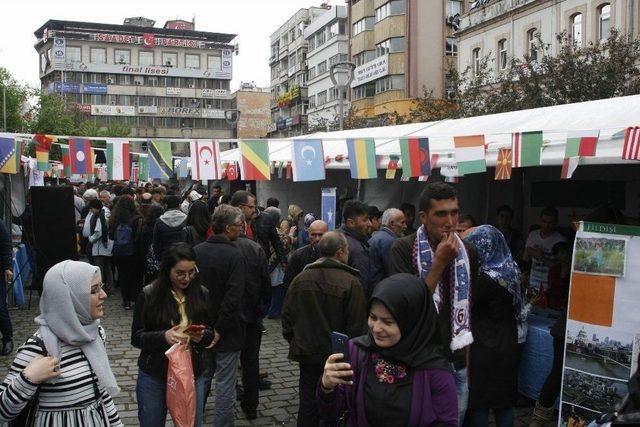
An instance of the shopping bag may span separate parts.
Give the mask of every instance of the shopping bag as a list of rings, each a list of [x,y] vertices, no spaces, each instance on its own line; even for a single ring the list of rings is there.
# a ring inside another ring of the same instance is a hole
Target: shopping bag
[[[191,355],[188,345],[177,343],[164,353],[168,358],[168,364],[166,396],[167,408],[176,427],[194,427],[196,416],[196,395],[194,378]]]

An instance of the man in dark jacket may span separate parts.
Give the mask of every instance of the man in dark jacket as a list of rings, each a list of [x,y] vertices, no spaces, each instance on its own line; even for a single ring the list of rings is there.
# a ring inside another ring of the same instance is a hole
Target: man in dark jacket
[[[156,257],[161,260],[165,250],[175,243],[184,241],[182,231],[186,223],[187,215],[179,209],[181,201],[179,196],[169,195],[164,198],[167,210],[159,217],[155,224],[153,235],[153,246]]]
[[[367,205],[357,200],[350,200],[344,203],[342,214],[343,221],[340,230],[346,237],[349,247],[349,254],[348,265],[359,271],[361,284],[366,297],[371,294],[372,278],[372,272],[367,234],[370,223]]]
[[[317,246],[318,243],[328,230],[328,226],[323,220],[317,220],[310,224],[309,228],[310,244],[296,250],[291,256],[284,274],[283,282],[285,286],[288,286],[299,273],[303,271],[306,266],[316,261],[319,257]]]
[[[2,348],[0,354],[4,356],[10,355],[13,350],[13,332],[11,320],[7,304],[7,288],[13,279],[12,265],[13,267],[13,254],[11,237],[4,223],[0,220],[0,257],[2,268],[0,275],[0,331],[2,334]]]
[[[382,226],[379,231],[375,232],[369,240],[372,274],[372,282],[374,286],[383,279],[389,276],[389,251],[394,241],[403,236],[406,226],[404,215],[400,209],[391,208],[384,211],[381,221]]]
[[[211,306],[210,310],[211,320],[214,330],[214,339],[211,346],[216,352],[216,364],[215,381],[216,395],[213,419],[213,425],[227,426],[233,424],[236,393],[236,373],[241,350],[244,344],[244,322],[242,322],[242,304],[246,280],[246,263],[242,253],[234,243],[243,231],[244,219],[240,209],[225,205],[217,208],[212,220],[212,226],[215,234],[206,241],[195,246],[198,267],[200,272],[201,282],[209,291]]]
[[[334,330],[354,338],[367,332],[366,302],[358,276],[358,272],[346,264],[349,256],[349,246],[343,234],[338,232],[327,232],[318,243],[318,250],[321,258],[311,264],[293,280],[287,292],[284,305],[282,322],[284,338],[290,343],[289,358],[300,364],[298,426],[318,426],[319,416],[315,400],[316,387],[323,371],[325,361],[332,352],[330,333]]]
[[[419,209],[419,217],[421,225],[424,229],[433,254],[431,268],[426,274],[425,283],[432,295],[439,284],[444,287],[440,293],[442,297],[438,318],[438,325],[443,349],[454,370],[458,399],[459,422],[461,426],[468,401],[468,390],[466,366],[467,347],[451,352],[452,335],[451,320],[451,293],[448,288],[451,281],[452,265],[458,254],[455,232],[459,210],[456,190],[448,184],[439,182],[427,184],[420,198]],[[391,247],[389,264],[390,274],[403,273],[419,275],[414,249],[419,230],[414,233],[396,240]],[[473,302],[474,289],[473,284],[478,273],[477,253],[475,247],[467,241],[462,241],[469,259],[471,298]]]
[[[261,320],[263,316],[262,307],[270,297],[271,283],[268,271],[268,261],[262,247],[242,233],[234,243],[240,250],[246,262],[245,281],[245,287],[242,308],[242,319],[245,331],[245,338],[240,357],[242,369],[242,383],[244,390],[241,401],[241,407],[247,418],[251,420],[257,418],[257,408],[259,401],[259,354],[261,342],[262,330]]]

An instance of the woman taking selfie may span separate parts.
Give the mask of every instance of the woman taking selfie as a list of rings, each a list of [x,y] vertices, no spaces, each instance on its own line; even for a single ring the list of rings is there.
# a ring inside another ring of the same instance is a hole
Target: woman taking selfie
[[[14,420],[14,425],[53,426],[123,426],[112,398],[119,390],[110,366],[105,346],[105,334],[99,319],[104,315],[103,304],[107,296],[102,287],[99,267],[82,262],[67,260],[54,265],[45,275],[40,303],[40,314],[35,320],[39,327],[37,331],[17,352],[9,373],[0,387],[0,421]]]
[[[396,274],[378,283],[369,302],[368,334],[351,340],[349,344],[349,363],[343,363],[341,354],[333,354],[328,358],[318,391],[318,401],[321,413],[328,422],[344,418],[348,426],[457,426],[457,403],[455,383],[450,365],[442,355],[438,331],[435,305],[423,281],[410,274]]]
[[[187,243],[177,243],[167,249],[161,262],[157,280],[145,287],[139,295],[135,306],[131,341],[133,346],[142,349],[138,361],[139,372],[136,388],[139,422],[142,427],[164,426],[166,418],[166,382],[168,363],[165,353],[173,344],[190,342],[196,390],[196,426],[201,426],[206,388],[206,370],[211,368],[213,363],[205,347],[210,344],[213,338],[212,328],[198,326],[207,324],[208,292],[197,279],[196,255]]]

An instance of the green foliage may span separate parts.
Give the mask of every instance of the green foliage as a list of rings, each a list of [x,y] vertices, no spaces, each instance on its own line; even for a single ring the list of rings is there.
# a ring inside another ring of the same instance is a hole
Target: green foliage
[[[31,91],[28,87],[17,82],[5,68],[0,67],[0,128],[7,132],[23,132],[27,130],[27,122],[26,118],[29,112],[28,101]],[[3,129],[4,113],[3,95],[6,103],[6,129]]]

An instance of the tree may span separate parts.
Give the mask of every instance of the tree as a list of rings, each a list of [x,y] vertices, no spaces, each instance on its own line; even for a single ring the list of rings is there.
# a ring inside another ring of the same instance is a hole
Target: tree
[[[80,128],[82,120],[78,110],[70,105],[58,94],[43,94],[39,94],[39,99],[35,109],[36,113],[34,120],[31,124],[31,131],[34,133],[41,133],[57,135],[81,135]]]
[[[25,132],[27,129],[27,123],[25,118],[28,112],[28,101],[31,90],[25,85],[21,84],[13,78],[9,72],[4,68],[0,67],[0,127],[6,132]],[[3,128],[4,125],[3,120],[5,116],[4,106],[2,98],[4,94],[6,105],[6,129]]]

